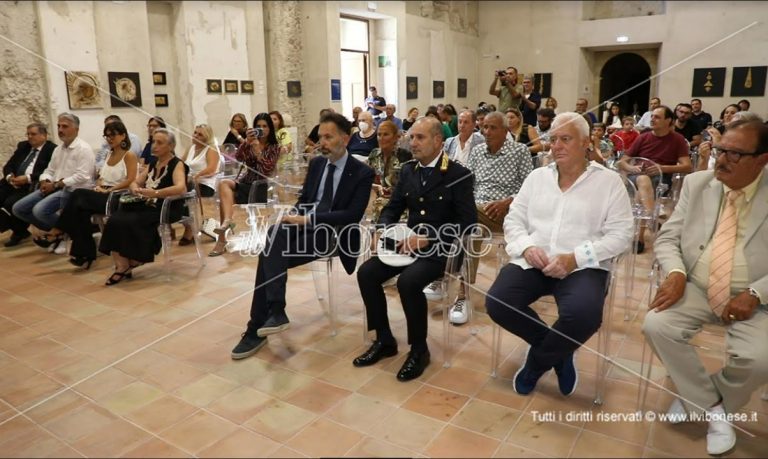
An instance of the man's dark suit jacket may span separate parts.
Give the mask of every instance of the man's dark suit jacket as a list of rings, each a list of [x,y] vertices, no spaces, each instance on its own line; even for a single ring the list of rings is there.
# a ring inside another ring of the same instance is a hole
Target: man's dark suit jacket
[[[31,181],[32,189],[37,183],[40,176],[46,169],[50,161],[53,152],[57,145],[50,141],[46,141],[40,149],[31,176]],[[18,143],[16,150],[3,168],[3,178],[10,174],[15,174],[17,169],[31,151],[32,147],[28,141],[23,141]]]
[[[477,222],[477,211],[474,200],[473,174],[462,165],[449,159],[445,153],[441,153],[441,157],[426,181],[426,185],[421,185],[420,165],[416,159],[403,164],[398,182],[393,191],[389,202],[382,211],[378,223],[383,226],[398,223],[403,212],[409,209],[407,226],[412,229],[424,224],[435,230],[428,233],[430,238],[436,238],[443,246],[442,251],[435,251],[429,258],[444,258],[450,245],[457,237],[461,237],[469,228]],[[432,243],[421,251],[432,251]],[[447,224],[457,225],[453,228],[447,228]]]
[[[325,224],[336,228],[338,232],[338,250],[340,261],[349,275],[354,271],[357,260],[356,254],[360,253],[360,230],[359,226],[368,203],[375,174],[372,168],[349,155],[335,194],[330,211],[314,214],[314,225]],[[305,181],[298,199],[296,206],[300,213],[304,214],[308,206],[315,202],[323,173],[328,162],[327,158],[318,155],[310,161]]]

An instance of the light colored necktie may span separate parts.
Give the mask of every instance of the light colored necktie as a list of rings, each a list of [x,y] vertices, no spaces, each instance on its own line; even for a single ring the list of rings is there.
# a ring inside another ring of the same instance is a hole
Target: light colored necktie
[[[736,200],[743,195],[743,191],[733,190],[727,193],[726,203],[715,233],[711,255],[709,281],[707,293],[710,306],[716,315],[720,316],[725,305],[730,300],[730,288],[734,254],[736,242],[738,222],[738,213],[736,205]]]

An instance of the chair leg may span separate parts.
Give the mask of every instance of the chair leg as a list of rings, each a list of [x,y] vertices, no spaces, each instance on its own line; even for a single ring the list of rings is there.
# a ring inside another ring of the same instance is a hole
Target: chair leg
[[[768,384],[766,384],[763,389],[762,400],[764,400],[768,401]]]
[[[498,374],[498,369],[500,365],[500,358],[502,339],[501,328],[498,324],[494,323],[492,326],[492,331],[493,335],[492,340],[491,368],[491,377],[497,378]]]
[[[638,387],[638,398],[637,402],[639,410],[644,411],[646,407],[647,395],[651,377],[654,358],[654,353],[647,341],[645,341],[643,345],[643,349],[641,357],[641,362],[640,372],[641,378]]]
[[[443,334],[443,344],[444,360],[443,367],[448,369],[451,365],[451,337],[452,329],[449,321],[451,302],[450,297],[448,293],[450,280],[447,275],[443,279],[443,283],[442,294],[443,296],[441,304],[442,308]]]
[[[331,336],[337,336],[337,324],[336,307],[334,299],[334,289],[335,285],[334,281],[333,257],[329,257],[326,262],[327,278],[328,304],[328,311],[331,328]]]

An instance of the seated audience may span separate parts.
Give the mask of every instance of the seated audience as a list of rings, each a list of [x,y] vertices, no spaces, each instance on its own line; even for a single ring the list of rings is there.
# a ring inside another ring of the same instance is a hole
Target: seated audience
[[[570,395],[575,391],[578,379],[573,353],[600,328],[610,259],[626,251],[632,238],[633,220],[629,198],[621,179],[615,172],[585,158],[590,139],[588,124],[578,113],[558,114],[553,124],[551,138],[554,163],[534,170],[525,180],[504,221],[504,233],[511,262],[503,268],[486,295],[487,311],[492,320],[508,331],[522,338],[530,345],[524,363],[514,376],[513,389],[520,395],[529,394],[544,374],[554,367],[561,394]],[[559,317],[550,329],[530,305],[544,295],[554,295]]]
[[[509,131],[509,137],[516,142],[524,145],[529,148],[538,143],[538,137],[534,127],[523,122],[521,111],[515,108],[511,108],[506,111],[507,124]]]
[[[91,220],[92,215],[104,214],[110,192],[126,189],[137,178],[138,158],[130,149],[130,142],[125,125],[119,121],[113,121],[104,127],[104,137],[110,146],[111,150],[99,172],[95,187],[91,189],[80,188],[73,191],[56,224],[44,238],[49,242],[56,242],[65,234],[70,237],[70,263],[88,270],[98,254],[93,235]]]
[[[359,114],[363,111],[362,107],[358,106],[355,106],[353,109],[352,133],[357,132],[355,131],[359,130],[358,126]]]
[[[378,147],[378,143],[373,118],[370,112],[366,111],[360,113],[358,125],[360,130],[351,135],[347,149],[350,155],[365,163],[370,153],[374,148]]]
[[[623,115],[621,108],[618,102],[613,102],[610,106],[609,110],[604,113],[603,122],[607,132],[611,134],[616,130],[621,129],[622,125],[622,121]]]
[[[611,140],[606,135],[604,123],[595,123],[592,129],[590,154],[589,159],[599,162],[601,164],[605,165],[606,161],[613,156],[614,150],[614,146]]]
[[[283,158],[290,158],[293,151],[292,137],[285,124],[283,116],[279,111],[271,111],[269,114],[272,120],[278,142],[281,149],[280,161],[284,161]]]
[[[410,152],[397,146],[400,136],[400,131],[396,125],[390,121],[386,120],[379,125],[377,132],[378,147],[373,149],[367,160],[368,165],[372,167],[375,173],[374,183],[372,187],[374,197],[371,213],[371,221],[377,221],[382,208],[388,203],[392,190],[398,181],[403,163],[410,160],[412,156]]]
[[[408,131],[415,122],[419,117],[419,111],[417,107],[413,107],[408,111],[406,119],[402,120],[402,130]]]
[[[72,191],[79,188],[87,188],[92,187],[95,156],[90,146],[79,137],[79,118],[75,115],[68,113],[63,113],[58,116],[58,135],[62,142],[53,152],[49,164],[39,177],[39,188],[18,201],[13,206],[13,213],[17,218],[35,226],[42,231],[50,231],[55,225],[59,216],[59,211],[63,209]]]
[[[715,170],[688,175],[683,183],[682,194],[671,217],[662,227],[656,240],[654,250],[662,271],[667,274],[645,316],[643,331],[649,343],[664,365],[679,394],[669,407],[669,415],[681,421],[690,420],[688,413],[707,414],[708,430],[706,438],[707,452],[711,455],[724,454],[735,446],[736,434],[726,415],[734,415],[749,402],[753,393],[768,382],[768,315],[764,310],[768,295],[768,264],[764,262],[768,253],[768,206],[768,175],[764,172],[768,161],[768,128],[761,121],[736,121],[728,126],[716,147],[717,155]],[[713,373],[705,367],[690,340],[701,331],[704,323],[726,326],[724,367]]]
[[[704,130],[712,125],[712,118],[711,114],[703,111],[702,107],[702,103],[701,99],[697,98],[693,98],[690,103],[692,108],[692,112],[691,121],[697,124],[699,132]]]
[[[476,120],[475,113],[471,110],[463,110],[458,117],[458,135],[447,139],[444,144],[444,152],[448,155],[450,159],[466,166],[471,152],[473,148],[485,142],[485,137],[481,134],[474,131]]]
[[[229,130],[226,135],[222,144],[232,144],[238,147],[245,142],[245,137],[248,126],[247,120],[244,114],[240,113],[235,113],[232,117],[229,124]]]
[[[313,127],[305,140],[305,146],[304,153],[311,153],[318,148],[317,144],[319,140],[319,128],[320,124],[319,123]],[[320,120],[326,115],[334,112],[333,108],[325,108],[320,111]],[[358,119],[359,121],[359,114]]]
[[[249,203],[252,185],[254,181],[266,179],[273,177],[280,154],[280,147],[271,117],[266,113],[260,113],[254,118],[253,129],[247,129],[246,142],[240,146],[236,153],[236,158],[241,164],[237,179],[224,179],[219,182],[219,196],[220,226],[213,231],[218,234],[217,243],[208,255],[212,257],[222,255],[225,251],[227,242],[226,235],[227,231],[231,231],[236,227],[232,219],[235,204],[245,204]],[[254,198],[259,202],[265,202],[267,185],[255,190]]]
[[[449,126],[441,121],[440,111],[437,106],[429,106],[425,114],[425,117],[431,117],[436,119],[441,122],[441,128],[443,136],[443,139],[447,139],[453,136],[453,135]]]
[[[447,125],[451,133],[450,137],[458,135],[458,124],[457,113],[455,107],[451,104],[445,104],[442,109],[438,111],[440,118],[443,124]]]
[[[387,104],[384,112],[386,117],[377,117],[375,121],[377,128],[385,119],[393,123],[397,126],[398,130],[402,130],[403,126],[402,122],[398,117],[394,116],[397,107],[393,104]]]
[[[731,122],[734,115],[741,110],[740,106],[736,104],[729,104],[722,110],[720,115],[719,120],[714,123],[713,126],[718,132],[720,135],[725,131],[725,126]]]
[[[144,171],[129,185],[130,195],[136,199],[131,203],[122,203],[119,209],[110,216],[106,223],[99,247],[99,251],[112,256],[115,270],[104,285],[114,285],[126,278],[131,278],[133,269],[141,265],[155,261],[153,256],[159,253],[162,243],[158,230],[163,199],[181,195],[187,191],[187,182],[188,166],[173,153],[176,143],[175,136],[166,129],[160,128],[153,133],[153,154],[158,159]],[[183,202],[179,200],[171,204],[170,221],[176,221],[181,218],[183,210]]]
[[[94,172],[100,170],[111,150],[109,143],[105,140],[102,144],[100,149],[95,158],[95,168]],[[130,132],[128,134],[128,139],[131,145],[130,149],[138,158],[142,153],[142,148],[138,136]],[[104,120],[104,126],[112,122],[122,122],[121,118],[117,115],[109,115]]]
[[[196,125],[193,135],[193,143],[187,153],[179,156],[189,168],[188,173],[197,185],[201,198],[214,197],[218,179],[222,176],[223,160],[216,146],[212,128],[206,124]],[[194,236],[191,225],[184,224],[184,233],[178,244],[183,247],[194,243]]]
[[[282,217],[281,221],[270,228],[266,246],[259,256],[254,292],[250,312],[250,319],[240,341],[231,352],[231,359],[241,359],[251,356],[267,343],[267,336],[284,331],[291,326],[285,311],[286,301],[287,273],[289,269],[312,261],[326,254],[336,252],[346,272],[350,274],[354,271],[357,260],[356,254],[360,253],[360,229],[359,225],[369,200],[374,173],[370,167],[352,158],[346,150],[350,135],[351,123],[342,114],[330,113],[321,118],[319,132],[319,155],[310,160],[307,175],[296,205],[296,212]],[[337,238],[328,227],[341,229]],[[363,111],[362,116],[371,114]]]
[[[614,146],[617,152],[624,152],[630,148],[640,135],[638,131],[634,129],[635,123],[633,116],[624,116],[622,123],[622,129],[610,136],[610,139]]]
[[[674,128],[675,132],[681,134],[689,143],[690,147],[697,147],[701,141],[699,125],[691,120],[692,112],[692,105],[685,103],[681,103],[676,106],[675,111],[676,119],[675,117]]]
[[[557,100],[553,97],[549,96],[551,97],[548,97],[545,104],[545,108],[547,108],[552,109],[556,114],[556,111],[558,104]]]
[[[410,130],[411,151],[415,160],[404,165],[400,179],[393,192],[389,203],[382,211],[378,224],[384,226],[398,223],[404,211],[408,211],[407,226],[417,232],[419,226],[425,226],[428,234],[415,234],[397,243],[398,253],[415,255],[416,261],[409,265],[397,267],[385,264],[377,255],[367,261],[357,271],[357,278],[366,311],[368,330],[376,330],[376,339],[368,350],[353,360],[353,366],[360,367],[375,365],[380,359],[397,355],[397,343],[391,331],[387,311],[387,303],[382,283],[398,275],[397,288],[406,318],[408,339],[411,349],[397,376],[398,381],[408,381],[419,377],[430,363],[430,354],[427,344],[427,300],[422,290],[431,282],[443,276],[450,245],[456,236],[463,234],[476,222],[476,213],[472,197],[472,177],[470,171],[449,159],[442,151],[443,142],[439,120],[426,117],[417,121]],[[449,235],[448,225],[456,232]]]
[[[701,133],[703,137],[705,133],[708,137],[708,140],[704,141],[699,145],[698,152],[699,156],[696,171],[714,169],[716,161],[714,155],[712,155],[712,147],[713,143],[719,143],[721,139],[721,133],[715,128],[711,126]],[[762,122],[762,118],[751,112],[740,111],[734,114],[730,118],[730,122],[725,127],[739,120],[754,121]]]
[[[147,166],[155,161],[156,159],[152,154],[152,133],[158,128],[166,128],[166,124],[161,116],[154,116],[149,119],[147,126],[148,134],[148,139],[146,144],[144,147],[140,157],[140,166]]]
[[[738,108],[739,106],[739,111],[749,111],[751,106],[750,101],[746,99],[742,99],[737,102]]]
[[[647,212],[651,213],[655,204],[655,191],[661,180],[671,188],[672,175],[676,173],[688,173],[692,171],[692,165],[688,150],[688,145],[683,136],[673,131],[674,114],[670,108],[662,105],[654,109],[651,119],[651,132],[642,133],[616,164],[619,170],[628,174],[628,178],[634,182],[640,195],[640,200],[645,206]],[[653,168],[643,170],[640,166],[629,166],[629,160],[634,157],[642,157],[653,161],[660,166],[660,171]],[[638,239],[633,249],[638,253],[642,253],[645,247],[644,238],[645,226],[641,226]]]
[[[13,215],[12,210],[15,203],[32,192],[36,188],[40,176],[46,169],[49,163],[53,152],[57,145],[49,140],[46,125],[39,123],[30,123],[26,130],[27,140],[19,142],[16,149],[8,161],[3,167],[3,177],[0,181],[0,233],[11,229],[11,237],[5,242],[4,247],[12,247],[20,244],[22,240],[30,236],[30,232],[27,230],[28,222],[24,221]]]
[[[652,97],[649,102],[649,109],[642,115],[640,119],[637,123],[636,128],[640,133],[647,131],[651,129],[651,116],[653,111],[661,105],[660,99],[657,97]]]
[[[529,147],[531,155],[536,154],[550,150],[551,145],[549,141],[549,134],[551,130],[551,125],[556,115],[553,109],[549,108],[540,108],[537,113],[537,123],[535,127],[536,136],[539,140]]]
[[[579,98],[576,102],[575,112],[583,115],[589,117],[591,123],[593,124],[597,122],[597,118],[595,114],[590,111],[587,111],[589,104],[587,98]]]

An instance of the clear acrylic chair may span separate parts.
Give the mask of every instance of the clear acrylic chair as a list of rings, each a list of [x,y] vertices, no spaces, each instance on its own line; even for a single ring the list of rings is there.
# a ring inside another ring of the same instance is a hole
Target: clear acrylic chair
[[[158,230],[162,243],[162,254],[166,273],[170,273],[168,269],[171,261],[171,255],[172,239],[171,241],[172,224],[176,223],[180,223],[191,228],[198,260],[201,267],[206,264],[205,257],[203,253],[200,238],[200,230],[202,222],[202,216],[199,190],[196,182],[190,178],[187,184],[188,191],[178,196],[165,198],[161,207],[160,220]],[[182,202],[183,210],[181,218],[175,221],[172,218],[172,205],[177,202]]]

